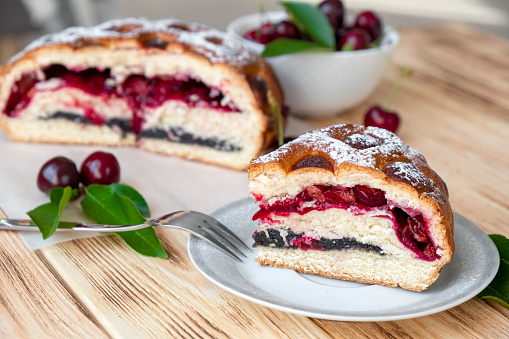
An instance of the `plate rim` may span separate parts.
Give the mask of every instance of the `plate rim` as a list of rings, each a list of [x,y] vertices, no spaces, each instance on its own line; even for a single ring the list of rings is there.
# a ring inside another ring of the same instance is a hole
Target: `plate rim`
[[[197,270],[212,283],[221,288],[241,298],[263,306],[293,314],[302,315],[307,317],[327,320],[361,322],[386,321],[393,321],[420,317],[441,312],[459,305],[471,299],[485,288],[494,278],[498,270],[500,263],[500,259],[498,254],[498,250],[492,240],[485,232],[472,222],[459,214],[454,213],[455,223],[457,219],[462,219],[467,222],[467,229],[471,232],[481,231],[489,242],[489,248],[486,248],[486,254],[493,252],[497,254],[493,259],[496,261],[496,265],[491,265],[493,268],[478,287],[466,294],[462,297],[438,307],[429,307],[424,310],[394,315],[383,316],[379,315],[367,316],[330,314],[303,310],[265,301],[239,291],[216,280],[201,268],[195,257],[193,252],[195,243],[203,240],[191,234],[187,243],[187,250],[191,261]],[[213,211],[210,215],[214,217],[235,206],[247,204],[256,204],[251,197],[245,197],[231,202]]]

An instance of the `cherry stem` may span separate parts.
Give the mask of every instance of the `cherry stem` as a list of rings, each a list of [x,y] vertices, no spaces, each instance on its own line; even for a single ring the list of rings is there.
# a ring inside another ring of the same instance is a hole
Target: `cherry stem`
[[[261,13],[265,13],[264,0],[259,0],[258,2],[259,12]]]
[[[402,67],[400,69],[400,74],[398,78],[392,87],[390,93],[386,102],[384,106],[385,110],[390,110],[391,107],[399,88],[403,80],[410,75],[410,70],[406,68]]]
[[[384,106],[384,110],[390,110],[391,107],[400,86],[403,80],[411,74],[411,70],[398,64],[392,57],[385,52],[380,49],[379,45],[375,44],[370,44],[370,47],[376,48],[379,53],[386,59],[388,63],[399,70],[400,74],[398,78],[392,87],[388,98]]]
[[[256,36],[255,34],[256,39],[260,39],[262,33],[262,29],[265,22],[269,22],[269,18],[266,11],[265,12],[264,0],[259,0],[258,3],[258,8],[260,21],[259,28],[256,32]]]

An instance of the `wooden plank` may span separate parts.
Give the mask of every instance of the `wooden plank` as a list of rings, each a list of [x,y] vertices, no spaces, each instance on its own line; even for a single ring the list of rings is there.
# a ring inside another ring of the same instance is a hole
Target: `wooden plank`
[[[0,235],[0,338],[38,338],[73,337],[107,338],[103,330],[88,311],[74,296],[46,262],[39,253],[28,251],[22,239],[16,232],[2,231]],[[0,217],[5,217],[1,211]]]
[[[165,260],[143,257],[131,250],[116,236],[77,240],[40,250],[63,279],[67,281],[80,300],[113,338],[185,337],[189,338],[202,337],[256,337],[260,334],[267,336],[290,337],[327,337],[328,335],[306,317],[293,315],[259,306],[239,298],[213,285],[196,270],[190,261],[186,249],[187,237],[178,231],[166,230],[157,230],[163,245],[169,254],[169,258]]]

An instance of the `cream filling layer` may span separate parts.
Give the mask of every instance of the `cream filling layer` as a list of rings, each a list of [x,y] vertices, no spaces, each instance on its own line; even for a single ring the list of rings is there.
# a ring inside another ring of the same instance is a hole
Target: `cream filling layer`
[[[281,216],[271,215],[273,222],[260,223],[259,226],[262,231],[270,228],[275,229],[290,229],[295,233],[299,234],[301,233],[314,239],[322,238],[333,239],[352,238],[359,242],[380,247],[384,252],[399,256],[414,256],[415,254],[409,249],[404,246],[399,240],[394,229],[394,222],[391,214],[382,210],[375,212],[369,212],[363,215],[354,215],[347,210],[331,208],[323,211],[311,211],[303,215],[296,213],[291,213],[287,216]]]

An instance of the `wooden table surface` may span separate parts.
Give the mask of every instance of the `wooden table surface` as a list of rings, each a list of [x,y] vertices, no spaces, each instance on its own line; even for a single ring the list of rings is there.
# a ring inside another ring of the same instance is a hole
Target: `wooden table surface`
[[[158,233],[170,258],[164,260],[144,257],[135,253],[114,236],[77,240],[30,252],[17,232],[0,232],[0,338],[66,338],[74,336],[88,338],[245,337],[345,337],[349,338],[402,337],[483,337],[500,338],[509,336],[509,310],[496,303],[475,298],[451,309],[432,315],[408,320],[381,322],[345,322],[320,320],[269,309],[237,297],[213,285],[196,270],[190,261],[186,249],[187,235],[178,232],[167,231]],[[448,183],[453,210],[472,221],[487,233],[509,234],[509,42],[459,24],[402,29],[402,42],[395,54],[395,60],[413,70],[413,75],[404,82],[392,107],[403,117],[399,135],[406,142],[423,153],[431,165]],[[341,122],[361,123],[365,111],[371,104],[384,102],[397,75],[396,69],[389,69],[371,99],[335,119],[306,121],[315,128]]]

